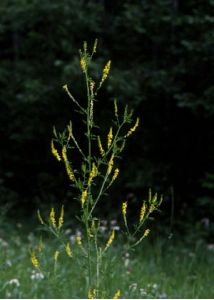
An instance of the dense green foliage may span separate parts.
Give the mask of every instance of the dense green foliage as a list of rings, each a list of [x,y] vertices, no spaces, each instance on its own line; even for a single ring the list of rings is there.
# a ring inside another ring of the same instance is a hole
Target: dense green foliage
[[[1,202],[13,202],[23,208],[27,202],[28,209],[36,207],[42,202],[62,202],[71,204],[72,194],[67,187],[67,179],[63,169],[52,159],[50,151],[50,141],[53,123],[61,131],[71,117],[77,129],[79,124],[70,104],[61,88],[63,84],[68,83],[74,95],[81,101],[84,95],[77,50],[85,39],[92,44],[95,37],[99,37],[99,43],[104,44],[102,56],[113,60],[111,77],[103,92],[97,109],[104,128],[108,125],[108,117],[115,95],[122,104],[132,104],[141,120],[141,129],[138,137],[134,137],[126,153],[126,159],[121,166],[121,175],[117,187],[113,190],[112,202],[108,201],[110,207],[119,199],[118,205],[129,196],[135,205],[135,200],[145,195],[150,185],[165,194],[166,208],[170,208],[170,201],[174,194],[176,213],[176,218],[195,220],[210,216],[213,203],[214,145],[213,147],[214,132],[212,123],[214,113],[213,88],[213,59],[214,39],[212,10],[214,6],[214,1],[183,1],[177,0],[145,1],[106,1],[90,0],[86,1],[68,0],[59,1],[55,0],[38,1],[34,0],[2,0],[0,6],[0,105],[1,109],[0,120],[0,182]],[[100,55],[94,67],[95,77],[99,66],[103,66],[104,61]]]

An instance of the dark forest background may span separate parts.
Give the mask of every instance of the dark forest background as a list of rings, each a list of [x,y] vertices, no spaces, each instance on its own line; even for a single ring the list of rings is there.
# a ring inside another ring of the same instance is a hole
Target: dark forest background
[[[135,115],[141,118],[141,127],[129,142],[120,165],[121,172],[120,178],[112,189],[111,194],[106,200],[102,213],[107,214],[113,211],[116,216],[122,201],[127,198],[132,202],[133,218],[135,211],[135,205],[147,195],[149,187],[158,192],[164,194],[164,202],[160,216],[160,222],[167,227],[196,230],[207,226],[209,234],[213,231],[214,203],[214,133],[213,120],[214,112],[213,57],[214,41],[214,0],[138,0],[134,1],[122,0],[44,0],[1,0],[0,6],[0,198],[2,209],[10,206],[9,216],[34,216],[36,208],[47,205],[64,203],[72,212],[75,208],[74,193],[70,188],[64,169],[51,155],[50,146],[53,124],[61,132],[71,118],[74,123],[74,130],[78,130],[80,120],[67,96],[61,86],[67,83],[75,97],[84,101],[85,97],[84,82],[79,65],[78,51],[85,39],[92,46],[95,38],[99,39],[96,57],[93,68],[96,75],[108,59],[112,59],[112,69],[110,77],[101,91],[95,113],[104,133],[109,127],[110,114],[113,109],[113,98],[118,98],[120,108],[126,104],[135,109]],[[78,133],[81,140],[82,131]]]

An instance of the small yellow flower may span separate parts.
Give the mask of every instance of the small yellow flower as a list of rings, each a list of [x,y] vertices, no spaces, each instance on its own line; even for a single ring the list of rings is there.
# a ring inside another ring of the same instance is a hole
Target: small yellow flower
[[[93,80],[90,80],[90,89],[92,95],[94,93],[95,83]]]
[[[70,243],[67,243],[65,249],[68,256],[72,258],[73,256],[73,254],[70,247]]]
[[[115,181],[119,174],[119,170],[120,169],[116,168],[113,175],[111,183],[112,182],[113,183]]]
[[[113,299],[119,299],[121,295],[120,289],[119,291],[118,289],[113,297]]]
[[[38,259],[37,259],[35,254],[34,251],[31,253],[31,260],[32,264],[35,268],[39,268],[39,263]]]
[[[72,169],[71,168],[70,164],[67,157],[67,151],[66,146],[63,146],[62,151],[62,155],[65,165],[66,171],[68,176],[71,181],[75,181],[75,177]]]
[[[96,297],[96,289],[91,290],[93,289],[89,289],[88,292],[88,299],[95,299]]]
[[[60,253],[59,251],[55,251],[54,256],[54,260],[57,261]]]
[[[98,170],[95,164],[93,162],[92,167],[92,169],[89,175],[88,184],[89,185],[90,185],[94,177],[96,177],[98,174]]]
[[[137,118],[135,124],[128,132],[126,136],[127,137],[131,135],[137,128],[139,125],[139,118]]]
[[[62,204],[60,216],[58,222],[58,228],[59,230],[62,226],[64,222],[64,207]]]
[[[51,149],[52,153],[58,161],[61,161],[61,158],[56,148],[55,148],[53,140],[51,140]]]
[[[146,229],[143,235],[143,238],[147,237],[149,235],[150,231],[150,229]]]
[[[97,138],[99,150],[100,150],[100,153],[102,157],[105,155],[105,152],[102,146],[101,140],[99,135]]]
[[[87,190],[84,190],[82,193],[81,198],[81,202],[83,208],[85,201],[87,197]]]
[[[55,211],[53,207],[52,207],[50,212],[49,219],[53,227],[55,228],[56,226]]]
[[[42,226],[43,224],[44,226],[44,222],[42,218],[39,210],[37,210],[37,216]]]
[[[127,204],[128,206],[127,202],[128,201],[122,203],[122,212],[123,216],[126,216],[127,212]]]
[[[87,65],[85,57],[81,57],[80,61],[80,65],[83,72],[84,73],[85,73],[87,69]]]
[[[103,73],[100,85],[106,80],[110,71],[111,65],[111,61],[108,61],[103,70]]]
[[[113,229],[112,232],[106,244],[106,248],[105,249],[109,248],[110,247],[112,243],[115,238],[115,232]]]
[[[146,208],[146,203],[144,202],[141,208],[140,215],[140,222],[142,222],[143,221],[145,216],[146,210],[147,206]]]
[[[112,155],[108,163],[108,166],[107,173],[110,174],[112,170],[114,163],[114,155]]]
[[[78,245],[78,246],[82,246],[82,240],[80,235],[77,235],[76,237],[76,241]]]
[[[112,143],[113,137],[112,127],[111,127],[108,134],[107,139],[107,143],[108,149],[110,147]]]

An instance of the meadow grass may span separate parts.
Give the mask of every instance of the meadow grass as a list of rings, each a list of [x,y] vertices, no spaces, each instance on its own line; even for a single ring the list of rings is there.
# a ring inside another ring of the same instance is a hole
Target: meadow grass
[[[145,242],[134,251],[128,253],[124,252],[124,245],[122,240],[110,248],[102,271],[103,281],[103,289],[113,296],[116,290],[120,287],[122,298],[214,298],[214,293],[213,285],[214,279],[214,274],[213,270],[214,260],[213,250],[207,249],[206,243],[199,239],[188,243],[182,242],[175,238],[170,240],[165,238],[156,237],[151,235]],[[1,278],[0,287],[0,298],[87,298],[88,292],[86,288],[86,284],[87,272],[81,273],[82,255],[79,247],[72,245],[73,254],[73,258],[69,258],[63,250],[59,256],[55,266],[54,254],[57,246],[55,241],[47,237],[43,239],[43,245],[44,259],[40,261],[41,267],[44,271],[40,272],[33,267],[30,258],[30,249],[38,243],[38,234],[32,233],[23,236],[24,230],[15,228],[5,231],[1,231],[1,236],[0,245],[1,249],[0,256],[0,274]],[[68,230],[68,235],[72,239],[73,237]]]

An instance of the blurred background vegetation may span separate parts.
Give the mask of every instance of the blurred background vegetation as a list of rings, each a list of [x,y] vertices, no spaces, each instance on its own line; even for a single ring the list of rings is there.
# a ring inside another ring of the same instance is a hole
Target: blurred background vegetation
[[[213,231],[214,203],[214,130],[213,126],[214,106],[213,64],[214,32],[213,0],[140,0],[133,1],[127,0],[1,0],[0,7],[0,176],[0,199],[2,207],[13,217],[31,216],[35,214],[35,209],[44,205],[64,203],[67,208],[73,211],[76,206],[73,190],[68,187],[69,183],[63,167],[51,155],[50,146],[53,124],[61,132],[71,118],[74,123],[74,130],[84,144],[79,117],[75,112],[72,104],[62,89],[62,85],[67,83],[75,97],[84,103],[85,97],[84,82],[79,65],[78,50],[86,39],[91,46],[95,38],[99,39],[98,52],[93,66],[94,78],[99,78],[100,71],[107,60],[112,59],[112,72],[100,95],[95,111],[104,136],[108,130],[114,96],[118,99],[121,108],[126,104],[135,109],[136,114],[141,120],[141,127],[135,135],[130,138],[124,157],[120,164],[121,174],[110,195],[106,200],[102,213],[106,215],[113,211],[116,217],[122,201],[127,198],[131,202],[133,218],[135,215],[135,208],[148,193],[148,188],[163,194],[165,199],[159,219],[164,228],[177,228],[183,232],[200,230],[210,237]]]

